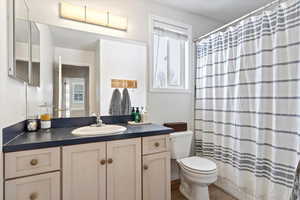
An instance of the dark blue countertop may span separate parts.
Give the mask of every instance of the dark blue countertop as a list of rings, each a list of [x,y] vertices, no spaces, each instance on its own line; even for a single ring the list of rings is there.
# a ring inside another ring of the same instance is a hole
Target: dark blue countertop
[[[128,128],[125,132],[111,135],[81,136],[72,135],[71,131],[79,127],[58,128],[54,128],[47,130],[40,130],[37,132],[25,132],[19,135],[13,139],[3,145],[3,152],[11,152],[25,150],[30,150],[42,148],[55,147],[87,143],[106,141],[116,140],[150,136],[168,134],[174,131],[173,129],[159,125],[154,124],[133,126],[124,124],[122,125]]]

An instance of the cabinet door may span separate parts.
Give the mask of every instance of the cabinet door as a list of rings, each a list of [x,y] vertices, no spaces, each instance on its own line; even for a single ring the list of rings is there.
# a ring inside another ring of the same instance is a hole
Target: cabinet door
[[[60,198],[60,173],[58,172],[53,172],[55,173],[50,173],[39,175],[22,178],[11,180],[5,182],[5,200],[59,200]]]
[[[169,200],[171,199],[170,176],[170,153],[168,152],[163,152],[165,153],[160,153],[149,155],[143,157],[143,200]]]
[[[141,180],[141,138],[131,139],[126,140],[112,141],[107,143],[107,196],[107,200],[141,200],[141,187],[142,189]]]
[[[106,156],[106,143],[93,143],[91,144],[85,144],[63,147],[63,200],[106,200],[106,162],[105,164]]]

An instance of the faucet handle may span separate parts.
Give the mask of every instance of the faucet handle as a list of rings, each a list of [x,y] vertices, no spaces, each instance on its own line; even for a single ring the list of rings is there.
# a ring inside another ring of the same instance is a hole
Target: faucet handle
[[[91,117],[96,117],[97,119],[97,120],[101,118],[101,117],[100,113],[93,113],[92,112]]]
[[[96,123],[101,126],[102,126],[103,122],[101,119],[101,117],[100,113],[99,113],[96,118]]]
[[[98,116],[94,111],[92,114],[91,112],[91,117],[97,117]]]

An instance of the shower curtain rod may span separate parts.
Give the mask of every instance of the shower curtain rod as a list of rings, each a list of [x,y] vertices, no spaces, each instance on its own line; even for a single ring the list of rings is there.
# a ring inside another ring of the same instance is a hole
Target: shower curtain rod
[[[272,2],[251,12],[233,21],[228,23],[223,26],[212,31],[194,40],[194,42],[196,42],[200,41],[205,38],[215,33],[220,31],[237,23],[251,16],[268,8],[278,3],[280,4],[283,1],[281,0],[276,0]]]

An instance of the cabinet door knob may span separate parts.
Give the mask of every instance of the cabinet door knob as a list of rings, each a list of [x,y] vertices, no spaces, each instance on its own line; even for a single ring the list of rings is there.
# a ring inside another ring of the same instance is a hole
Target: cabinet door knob
[[[111,158],[109,158],[107,162],[109,163],[107,164],[109,164],[113,163],[113,159]]]
[[[32,166],[36,166],[38,164],[38,160],[36,159],[32,159],[30,162],[30,163]]]
[[[154,146],[155,144],[155,147],[159,147],[160,145],[160,143],[159,142],[155,142]]]
[[[38,197],[38,193],[32,193],[29,198],[31,199],[29,200],[36,200]]]
[[[144,170],[148,170],[149,166],[148,168],[148,165],[144,165],[143,169],[144,167]]]
[[[106,164],[106,160],[104,159],[100,161],[101,166],[102,165],[105,165]]]

